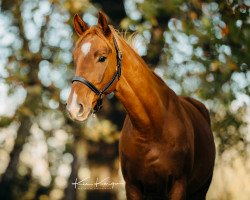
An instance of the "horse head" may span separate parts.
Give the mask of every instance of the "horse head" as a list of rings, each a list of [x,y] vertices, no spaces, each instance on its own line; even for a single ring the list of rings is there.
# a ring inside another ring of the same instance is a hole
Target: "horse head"
[[[73,53],[74,63],[76,68],[75,71],[75,76],[72,81],[72,86],[70,94],[67,101],[67,109],[71,117],[75,120],[80,121],[85,121],[92,112],[100,109],[103,96],[115,90],[115,83],[118,79],[120,75],[121,55],[111,27],[107,24],[107,20],[103,13],[99,12],[98,23],[97,25],[90,27],[76,14],[74,18],[74,28],[79,37],[76,43]]]

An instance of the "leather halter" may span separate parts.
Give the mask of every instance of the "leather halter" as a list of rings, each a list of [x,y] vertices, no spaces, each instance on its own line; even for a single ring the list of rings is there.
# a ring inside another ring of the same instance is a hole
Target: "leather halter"
[[[91,89],[98,97],[97,103],[96,104],[94,108],[93,107],[93,112],[95,113],[99,111],[102,107],[102,99],[104,92],[108,90],[117,78],[119,79],[121,75],[122,59],[122,54],[120,50],[119,49],[116,39],[113,36],[113,40],[116,52],[117,66],[116,70],[113,76],[110,81],[106,84],[102,90],[100,90],[90,82],[84,78],[79,76],[77,76],[73,77],[72,82],[72,83],[76,81],[81,83],[85,85]]]

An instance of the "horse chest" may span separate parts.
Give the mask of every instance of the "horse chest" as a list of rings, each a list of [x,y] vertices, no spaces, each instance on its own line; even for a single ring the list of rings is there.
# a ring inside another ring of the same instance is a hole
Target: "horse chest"
[[[124,144],[124,139],[122,145],[121,143],[120,151],[122,170],[127,174],[129,179],[137,179],[144,182],[155,182],[156,177],[167,176],[172,171],[171,166],[167,163],[172,163],[168,161],[169,157],[168,158],[167,152],[165,152],[160,144],[154,144],[150,142],[144,143],[140,143],[136,141],[129,142]]]
[[[159,180],[165,179],[171,175],[178,176],[180,175],[183,168],[185,157],[187,152],[186,145],[183,145],[182,137],[179,136],[180,131],[167,128],[165,130],[162,134],[157,134],[157,137],[151,137],[156,135],[156,131],[143,133],[139,132],[131,125],[130,121],[125,121],[124,127],[120,139],[120,151],[121,165],[123,173],[125,180],[138,180],[144,183],[155,184]]]
[[[121,150],[121,156],[122,166],[123,170],[127,171],[130,177],[137,178],[147,177],[150,175],[155,174],[157,168],[160,168],[156,166],[158,166],[160,162],[160,154],[158,150],[154,148],[153,150],[140,149],[140,154],[136,157],[135,158],[134,152],[130,152],[129,150],[124,150],[126,149]]]

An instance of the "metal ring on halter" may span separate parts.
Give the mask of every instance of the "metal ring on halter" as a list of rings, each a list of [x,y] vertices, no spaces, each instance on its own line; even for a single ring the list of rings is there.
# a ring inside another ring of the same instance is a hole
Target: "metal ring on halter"
[[[98,97],[98,99],[94,108],[93,109],[93,113],[95,113],[99,111],[102,107],[102,98],[103,94],[99,94]]]

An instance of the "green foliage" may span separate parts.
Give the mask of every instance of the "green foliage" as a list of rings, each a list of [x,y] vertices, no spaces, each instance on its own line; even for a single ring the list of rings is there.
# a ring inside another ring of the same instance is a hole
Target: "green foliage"
[[[65,111],[65,103],[74,71],[72,56],[72,49],[77,36],[74,34],[72,20],[75,13],[81,14],[88,19],[95,19],[98,10],[93,6],[103,7],[108,14],[118,8],[125,9],[119,5],[120,1],[114,1],[111,6],[104,5],[106,1],[97,1],[97,6],[86,0],[15,0],[11,1],[1,0],[0,28],[0,103],[4,99],[4,113],[0,108],[0,154],[1,158],[0,175],[0,198],[9,199],[64,199],[71,197],[82,199],[86,196],[87,191],[80,191],[72,190],[71,184],[77,176],[82,177],[89,176],[92,169],[95,173],[98,166],[106,173],[110,170],[110,174],[116,177],[118,168],[117,161],[117,144],[124,114],[120,104],[113,98],[105,103],[101,114],[92,121],[96,121],[95,125],[74,123],[70,120]],[[177,94],[190,95],[203,101],[209,109],[220,156],[232,147],[243,155],[249,147],[249,139],[246,118],[249,105],[250,83],[250,74],[249,69],[250,61],[249,50],[250,46],[249,1],[208,1],[194,0],[190,1],[176,0],[127,0],[123,3],[130,5],[126,7],[127,15],[121,22],[114,18],[109,20],[132,32],[137,31],[143,42],[139,47],[144,52],[144,58]],[[124,10],[116,10],[117,13],[125,13]]]

